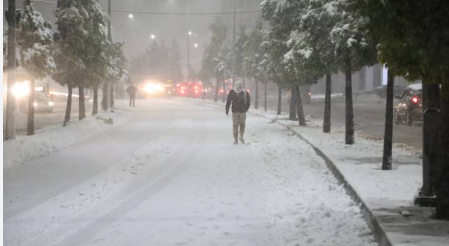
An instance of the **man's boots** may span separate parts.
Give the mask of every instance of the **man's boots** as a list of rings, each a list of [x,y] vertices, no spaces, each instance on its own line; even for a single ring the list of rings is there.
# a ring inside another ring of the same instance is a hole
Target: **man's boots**
[[[244,141],[243,137],[241,137],[239,138],[241,143],[244,144],[245,144],[245,139]]]

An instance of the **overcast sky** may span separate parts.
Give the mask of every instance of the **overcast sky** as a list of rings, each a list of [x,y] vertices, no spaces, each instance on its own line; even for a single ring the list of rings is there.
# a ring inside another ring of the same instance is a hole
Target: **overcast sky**
[[[183,59],[182,64],[184,70],[186,65],[187,33],[189,28],[195,35],[191,39],[191,64],[196,69],[200,69],[200,62],[205,44],[209,41],[210,35],[208,28],[216,16],[210,15],[190,15],[187,19],[187,14],[188,8],[190,13],[233,12],[233,0],[112,0],[113,10],[130,11],[126,12],[113,11],[112,16],[113,41],[125,41],[125,55],[129,60],[145,50],[151,41],[151,34],[155,35],[157,41],[164,40],[167,45],[171,44],[172,39],[177,39],[180,46]],[[55,21],[54,12],[56,4],[35,1],[35,8],[43,14],[44,18],[54,24]],[[259,10],[261,0],[236,0],[236,7],[237,11]],[[248,13],[246,14],[237,14],[236,30],[240,24],[251,25],[257,17],[258,13]],[[232,28],[233,14],[228,15],[220,15],[223,20],[230,28],[228,37],[232,40]],[[137,13],[140,12],[171,13],[186,13],[186,15],[158,15],[146,13]],[[106,13],[107,11],[107,0],[99,0]],[[8,0],[3,0],[3,8],[7,10]],[[17,8],[22,8],[22,0],[17,0]],[[198,43],[198,49],[193,48],[193,43]],[[46,2],[56,2],[56,0],[43,0]],[[133,13],[133,19],[129,18],[129,13]],[[6,26],[6,22],[4,18],[4,27]],[[188,26],[190,22],[190,28]]]

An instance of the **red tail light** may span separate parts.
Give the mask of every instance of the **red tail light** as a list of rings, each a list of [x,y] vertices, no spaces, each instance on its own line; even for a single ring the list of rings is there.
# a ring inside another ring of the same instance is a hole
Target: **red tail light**
[[[412,97],[411,101],[413,101],[411,102],[416,104],[419,103],[420,100],[419,97],[415,97],[417,96],[413,97]]]

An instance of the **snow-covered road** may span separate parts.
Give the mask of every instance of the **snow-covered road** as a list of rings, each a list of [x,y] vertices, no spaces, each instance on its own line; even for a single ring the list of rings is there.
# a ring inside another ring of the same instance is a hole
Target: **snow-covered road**
[[[4,245],[155,245],[160,246],[167,245],[259,245],[266,246],[289,245],[338,245],[353,246],[377,245],[358,209],[326,167],[324,161],[317,156],[311,147],[283,128],[262,118],[249,114],[247,120],[246,145],[233,146],[231,119],[224,114],[224,109],[198,102],[188,104],[186,100],[155,99],[147,101],[139,101],[127,122],[111,128],[98,135],[80,141],[65,149],[4,171]]]

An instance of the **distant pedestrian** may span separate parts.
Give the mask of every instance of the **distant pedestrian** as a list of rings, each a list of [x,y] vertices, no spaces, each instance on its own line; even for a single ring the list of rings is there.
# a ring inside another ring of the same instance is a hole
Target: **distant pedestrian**
[[[245,130],[246,113],[250,106],[250,97],[248,92],[243,88],[243,84],[240,82],[236,82],[235,88],[230,91],[227,98],[226,109],[226,113],[228,116],[230,106],[232,105],[233,134],[234,136],[234,144],[238,144],[238,138],[242,144],[246,143],[243,137]]]
[[[136,96],[137,88],[133,83],[130,83],[130,84],[127,89],[128,90],[126,90],[129,96],[130,102],[129,100],[129,105],[131,108],[131,106],[135,107],[135,100]]]

